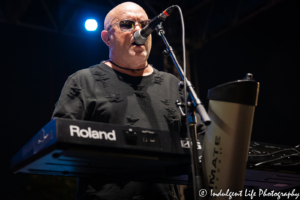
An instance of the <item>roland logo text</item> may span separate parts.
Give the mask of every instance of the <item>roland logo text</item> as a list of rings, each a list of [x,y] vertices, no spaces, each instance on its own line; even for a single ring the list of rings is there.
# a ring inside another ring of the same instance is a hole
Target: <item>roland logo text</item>
[[[70,134],[73,138],[75,134],[78,137],[86,138],[97,139],[101,139],[113,141],[116,141],[116,137],[115,130],[113,130],[110,132],[101,131],[93,130],[92,131],[90,127],[87,128],[89,129],[80,129],[80,126],[70,125]]]

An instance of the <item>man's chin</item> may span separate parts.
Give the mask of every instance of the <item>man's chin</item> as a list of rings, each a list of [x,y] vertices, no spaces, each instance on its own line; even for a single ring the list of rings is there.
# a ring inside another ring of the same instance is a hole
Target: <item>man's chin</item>
[[[141,51],[132,50],[128,53],[132,56],[135,57],[144,58],[148,58],[148,54],[149,55],[145,50]]]

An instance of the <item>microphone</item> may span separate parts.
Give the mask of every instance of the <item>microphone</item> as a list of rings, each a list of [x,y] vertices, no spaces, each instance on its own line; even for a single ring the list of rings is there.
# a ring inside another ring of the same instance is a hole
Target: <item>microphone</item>
[[[147,41],[147,37],[154,31],[156,26],[161,22],[165,21],[166,18],[172,13],[175,8],[174,4],[173,6],[171,6],[166,9],[156,17],[149,22],[149,24],[142,29],[135,32],[133,37],[136,44],[141,45],[142,45]]]

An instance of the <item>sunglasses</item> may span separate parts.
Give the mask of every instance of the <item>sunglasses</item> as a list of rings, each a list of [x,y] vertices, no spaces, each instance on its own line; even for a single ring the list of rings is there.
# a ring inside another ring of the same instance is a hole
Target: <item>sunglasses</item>
[[[139,22],[136,22],[132,20],[122,20],[115,23],[111,25],[107,28],[107,32],[108,31],[113,27],[117,25],[118,25],[120,31],[125,32],[130,32],[134,30],[136,23],[138,23],[138,25],[142,28],[143,28],[148,25],[151,20],[150,19],[148,20],[143,21]]]

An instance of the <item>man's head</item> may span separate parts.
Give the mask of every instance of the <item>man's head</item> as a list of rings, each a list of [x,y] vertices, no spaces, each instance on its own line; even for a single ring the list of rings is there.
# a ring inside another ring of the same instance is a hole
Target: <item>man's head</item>
[[[148,59],[151,48],[151,44],[152,40],[150,35],[147,41],[144,45],[139,46],[134,43],[133,35],[135,31],[141,29],[139,22],[145,21],[149,19],[146,13],[143,8],[136,4],[131,2],[126,2],[121,4],[120,4],[111,10],[107,15],[104,22],[104,29],[101,34],[102,40],[108,45],[109,49],[109,53],[110,59],[119,61],[125,63],[123,64],[131,63],[135,65],[145,63]],[[119,22],[124,20],[131,20],[137,23],[132,31],[121,31],[119,27]],[[112,25],[112,26],[108,31],[107,28]]]

